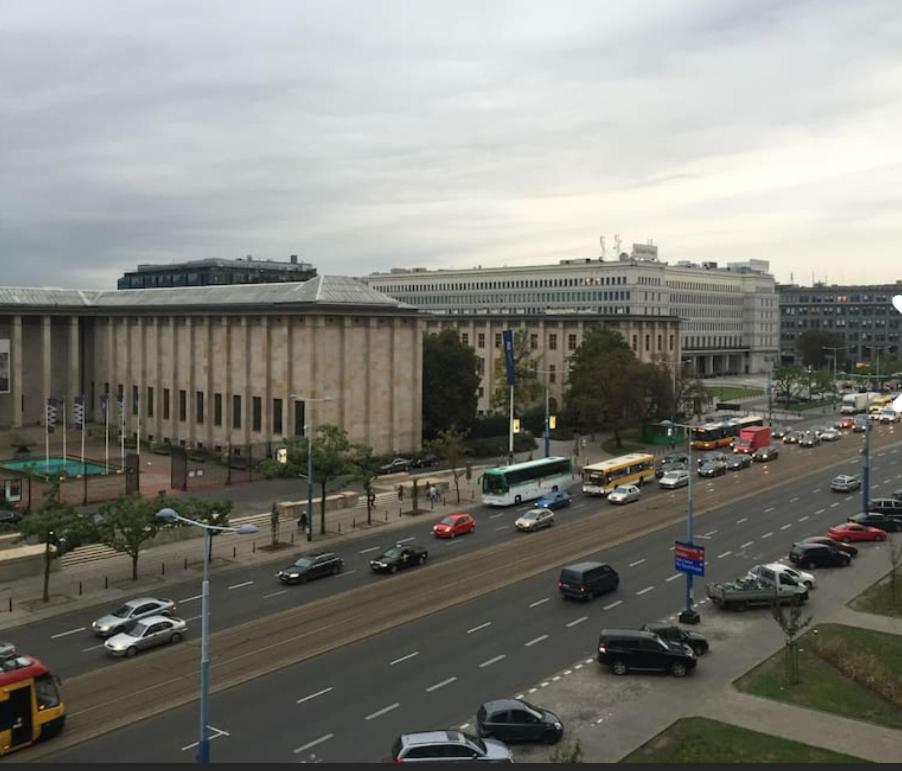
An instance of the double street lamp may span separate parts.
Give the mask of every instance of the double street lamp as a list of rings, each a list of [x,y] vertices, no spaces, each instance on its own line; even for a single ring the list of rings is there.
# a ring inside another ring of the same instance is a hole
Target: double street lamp
[[[220,526],[212,525],[181,516],[172,508],[162,508],[156,515],[158,519],[168,523],[180,522],[189,525],[202,528],[204,533],[201,629],[200,712],[198,747],[196,758],[199,763],[209,763],[209,738],[207,734],[208,721],[209,655],[209,584],[208,571],[210,551],[210,538],[213,533],[255,534],[258,530],[253,524],[246,524],[236,527]]]
[[[290,394],[290,398],[294,403],[299,401],[305,404],[304,416],[305,420],[304,431],[308,438],[307,467],[307,502],[305,531],[307,542],[312,541],[312,528],[313,512],[312,508],[313,492],[313,436],[314,432],[312,416],[312,412],[308,414],[307,403],[335,401],[335,397],[324,397],[316,398],[303,396],[296,394]]]

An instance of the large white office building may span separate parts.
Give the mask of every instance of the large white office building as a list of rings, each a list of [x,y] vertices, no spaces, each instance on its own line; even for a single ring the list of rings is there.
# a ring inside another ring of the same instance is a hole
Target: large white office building
[[[680,261],[672,264],[659,260],[656,246],[633,244],[633,250],[613,260],[590,258],[560,260],[557,264],[429,270],[424,268],[394,269],[386,273],[374,273],[363,279],[373,288],[396,299],[439,315],[479,316],[504,314],[541,317],[564,313],[586,316],[665,317],[679,319],[679,347],[683,363],[700,376],[767,373],[776,363],[779,343],[779,310],[775,282],[766,260],[725,263]]]

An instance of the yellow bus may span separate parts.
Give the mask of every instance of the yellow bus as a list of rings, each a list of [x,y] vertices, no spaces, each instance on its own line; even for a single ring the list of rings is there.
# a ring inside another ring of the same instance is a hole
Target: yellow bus
[[[868,412],[872,414],[878,413],[882,411],[893,402],[893,397],[888,395],[875,395],[870,398],[869,403]]]
[[[647,453],[632,453],[586,466],[582,470],[582,490],[584,494],[605,496],[620,484],[640,484],[654,479],[655,463],[655,456]]]
[[[56,735],[62,730],[65,719],[65,709],[58,687],[59,680],[36,658],[29,656],[21,656],[12,651],[0,661],[0,756]]]

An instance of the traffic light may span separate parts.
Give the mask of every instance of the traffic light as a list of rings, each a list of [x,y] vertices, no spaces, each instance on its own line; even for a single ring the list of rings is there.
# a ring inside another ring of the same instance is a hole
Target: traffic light
[[[516,418],[514,418],[513,423],[513,431],[515,434],[520,432],[520,425],[521,427],[520,419]]]
[[[549,430],[554,430],[556,427],[556,416],[554,415],[550,415],[549,418]]]

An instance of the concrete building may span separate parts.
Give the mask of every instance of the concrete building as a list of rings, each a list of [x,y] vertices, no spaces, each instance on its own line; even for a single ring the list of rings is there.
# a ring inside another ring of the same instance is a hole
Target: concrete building
[[[406,452],[420,448],[423,314],[348,277],[327,276],[296,283],[241,286],[109,291],[0,288],[0,425],[13,428],[44,425],[47,399],[63,396],[71,406],[76,395],[86,395],[88,423],[103,424],[102,394],[113,394],[112,424],[119,424],[115,396],[123,397],[127,435],[135,435],[140,420],[142,438],[190,447],[221,447],[276,442],[285,437],[303,435],[305,424],[335,423],[347,430],[350,440],[372,446],[377,453]],[[291,396],[336,397],[334,401],[305,405]]]
[[[892,305],[893,295],[902,294],[902,280],[893,284],[871,285],[828,285],[821,283],[808,287],[791,284],[777,286],[780,306],[780,358],[783,365],[801,364],[801,359],[795,345],[799,336],[807,330],[814,329],[835,333],[840,339],[837,344],[848,346],[847,350],[838,352],[837,370],[853,373],[856,362],[876,363],[877,357],[900,356],[900,315]]]
[[[525,330],[543,382],[547,376],[552,409],[561,404],[568,384],[569,367],[568,359],[581,343],[586,332],[593,325],[609,325],[618,330],[641,361],[664,363],[674,372],[678,371],[681,358],[679,320],[670,316],[610,316],[604,317],[562,313],[545,315],[481,314],[476,316],[436,315],[426,320],[426,334],[432,334],[451,327],[457,331],[463,343],[472,347],[476,353],[478,371],[482,379],[478,392],[477,413],[484,414],[491,411],[490,402],[496,386],[495,372],[496,362],[504,359],[501,334],[505,329]]]
[[[291,255],[289,262],[253,259],[250,255],[244,259],[221,259],[217,258],[166,264],[149,264],[139,265],[136,271],[126,272],[117,282],[117,289],[133,289],[164,288],[184,286],[206,286],[306,281],[318,275],[316,270],[310,263],[298,262],[297,255]]]
[[[658,259],[656,246],[634,245],[632,254],[622,254],[615,261],[590,258],[561,260],[558,264],[454,270],[399,269],[371,275],[363,279],[375,289],[434,314],[474,316],[503,314],[536,318],[559,312],[591,317],[675,317],[680,320],[679,346],[682,356],[699,376],[765,373],[773,367],[777,356],[779,319],[775,283],[766,261],[755,260],[718,267],[717,263],[663,262]]]

